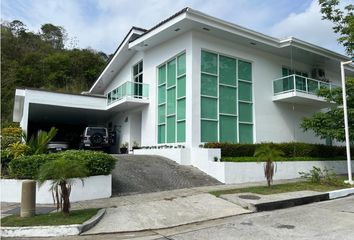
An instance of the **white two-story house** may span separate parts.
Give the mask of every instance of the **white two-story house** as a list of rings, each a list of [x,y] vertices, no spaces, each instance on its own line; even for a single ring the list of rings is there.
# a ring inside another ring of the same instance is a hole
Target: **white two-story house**
[[[121,143],[129,142],[130,148],[135,140],[142,146],[157,146],[157,150],[164,151],[160,146],[169,145],[184,147],[185,164],[193,157],[193,149],[206,142],[254,143],[259,142],[291,142],[327,143],[325,139],[320,139],[310,132],[304,132],[300,127],[303,118],[329,107],[329,103],[316,96],[316,91],[321,87],[340,87],[340,61],[348,61],[348,57],[296,38],[277,39],[213,17],[187,7],[148,30],[132,27],[90,90],[79,95],[52,92],[33,89],[16,89],[13,119],[26,131],[33,132],[44,126],[56,126],[59,130],[73,132],[86,126],[105,126],[117,132],[116,151]],[[353,76],[354,70],[348,66],[345,74]]]

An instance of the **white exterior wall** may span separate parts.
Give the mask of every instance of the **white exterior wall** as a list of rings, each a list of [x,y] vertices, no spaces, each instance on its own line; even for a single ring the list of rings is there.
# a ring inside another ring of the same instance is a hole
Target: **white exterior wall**
[[[254,142],[279,142],[300,141],[314,143],[324,143],[324,141],[316,137],[310,132],[304,133],[300,126],[303,117],[310,116],[316,111],[321,109],[308,105],[294,105],[294,111],[292,104],[284,103],[277,103],[272,101],[273,92],[272,87],[272,81],[282,76],[282,66],[291,66],[291,59],[277,56],[241,45],[213,37],[201,32],[193,32],[193,89],[193,123],[195,124],[192,132],[195,145],[199,144],[200,138],[200,70],[201,59],[200,55],[202,49],[213,51],[224,55],[246,60],[252,62],[253,86],[254,122]],[[293,61],[294,69],[310,72],[313,66]],[[340,76],[335,73],[327,71],[328,75],[339,85]]]

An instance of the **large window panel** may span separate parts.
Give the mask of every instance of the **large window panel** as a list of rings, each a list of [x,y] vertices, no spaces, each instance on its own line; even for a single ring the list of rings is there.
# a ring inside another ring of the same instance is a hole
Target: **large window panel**
[[[166,85],[162,85],[158,87],[158,104],[165,103],[166,101]]]
[[[239,96],[239,100],[246,101],[252,101],[252,84],[247,82],[239,81],[238,88]]]
[[[175,59],[167,63],[167,87],[174,86],[176,83],[176,61]]]
[[[182,75],[186,73],[186,56],[187,55],[183,54],[179,56],[178,55],[177,62],[177,74],[178,76]]]
[[[229,87],[220,85],[219,88],[219,96],[220,94],[219,101],[219,111],[220,113],[233,114],[237,114],[237,95],[236,88]]]
[[[204,51],[202,51],[201,54],[201,71],[204,72],[208,73],[217,74],[217,54],[212,53]]]
[[[184,76],[177,78],[177,96],[178,98],[183,97],[186,95],[186,77]]]
[[[241,124],[240,122],[239,127],[239,142],[242,143],[253,143],[253,126],[250,124]]]
[[[158,83],[159,85],[165,83],[166,81],[166,65],[161,66],[158,70]]]
[[[166,126],[164,125],[159,125],[158,128],[158,143],[161,144],[161,143],[165,143],[165,138],[166,132],[165,134],[166,128]]]
[[[185,142],[185,131],[186,133],[185,126],[186,128],[185,124],[185,121],[179,121],[181,122],[177,122],[177,142]]]
[[[218,128],[217,130],[218,125],[217,121],[212,121],[202,120],[201,123],[201,141],[204,142],[217,142],[218,140]]]
[[[227,116],[221,115],[220,118],[220,142],[227,142],[236,143],[237,141],[237,118],[232,116]]]
[[[217,77],[215,76],[210,75],[206,74],[201,74],[201,93],[202,95],[213,96],[217,97]]]
[[[165,123],[166,111],[165,104],[161,105],[158,108],[158,122],[159,124],[164,123]]]
[[[176,88],[174,87],[167,90],[167,115],[175,114],[176,112]]]
[[[182,120],[185,119],[185,112],[186,104],[186,100],[184,97],[183,99],[179,99],[177,102],[177,118],[178,120]]]
[[[217,99],[205,97],[202,97],[201,102],[201,116],[202,118],[211,119],[217,119]]]
[[[176,132],[176,117],[174,116],[169,116],[171,117],[167,117],[167,133],[166,142],[169,143],[175,143],[176,139],[175,140]]]
[[[252,103],[246,103],[240,102],[239,105],[239,121],[242,122],[252,123],[253,119],[252,121],[253,110],[252,107]]]
[[[220,66],[219,71],[220,76],[219,83],[224,84],[235,86],[236,86],[236,61],[235,59],[223,56],[220,56],[219,58],[219,62]]]
[[[245,61],[239,60],[238,63],[238,78],[243,80],[252,81],[252,70],[251,63]]]

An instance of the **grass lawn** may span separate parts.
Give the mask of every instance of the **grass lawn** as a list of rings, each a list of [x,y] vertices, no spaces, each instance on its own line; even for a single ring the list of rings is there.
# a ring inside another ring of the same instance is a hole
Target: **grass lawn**
[[[296,157],[286,158],[282,157],[282,158],[277,159],[277,161],[324,161],[337,160],[335,161],[342,160],[346,160],[346,157],[341,157],[323,158],[305,157]],[[227,162],[258,162],[258,158],[256,157],[221,157],[222,161]]]
[[[336,185],[331,185],[317,184],[303,181],[299,182],[290,183],[273,185],[270,188],[266,186],[261,186],[244,188],[225,190],[209,192],[217,197],[223,194],[244,193],[248,192],[249,193],[263,194],[264,195],[280,193],[289,192],[308,190],[314,191],[325,192],[339,189],[348,188],[351,186],[342,182],[347,178],[343,177],[338,177],[340,183]]]
[[[99,209],[85,209],[83,210],[75,210],[70,212],[70,216],[66,217],[60,212],[51,213],[47,214],[42,214],[34,216],[35,217],[21,218],[20,216],[16,215],[9,216],[1,219],[1,226],[6,227],[14,227],[37,226],[42,226],[59,225],[80,224],[86,221],[92,217],[97,213]]]

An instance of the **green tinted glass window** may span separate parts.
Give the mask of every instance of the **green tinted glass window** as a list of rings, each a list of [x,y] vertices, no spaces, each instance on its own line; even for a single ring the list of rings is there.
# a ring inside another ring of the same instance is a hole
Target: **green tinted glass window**
[[[250,83],[239,81],[238,87],[239,99],[239,100],[248,101],[252,101],[252,84]]]
[[[201,123],[201,142],[217,142],[218,140],[218,132],[217,128],[218,124],[216,121],[212,121],[202,120]]]
[[[201,54],[201,71],[204,72],[215,74],[217,73],[217,54],[212,53],[204,51],[202,51]]]
[[[181,122],[177,122],[177,142],[185,142],[185,121],[179,121]]]
[[[221,115],[220,118],[220,142],[229,142],[233,143],[237,142],[237,118],[232,116],[227,116]]]
[[[158,70],[158,83],[159,85],[165,83],[166,79],[166,65],[161,66]]]
[[[284,77],[289,75],[289,73],[288,69],[283,67],[282,70],[282,76]]]
[[[240,60],[238,62],[238,78],[244,80],[252,81],[252,70],[251,63]]]
[[[184,97],[183,99],[179,99],[177,102],[177,119],[180,120],[185,119],[185,114],[186,100]]]
[[[219,70],[219,82],[223,84],[227,84],[229,85],[236,86],[236,61],[235,59],[223,56],[220,56],[219,59],[219,65],[220,63]]]
[[[250,124],[239,124],[239,142],[242,143],[253,143],[253,126]]]
[[[201,116],[202,118],[213,119],[217,119],[217,99],[202,97],[201,100]]]
[[[174,86],[176,83],[176,60],[173,60],[167,63],[167,87]]]
[[[217,94],[217,78],[218,77],[205,74],[201,74],[201,93],[202,95],[215,96],[216,98]]]
[[[179,77],[177,80],[177,95],[178,99],[180,97],[184,97],[186,94],[186,78],[184,75],[183,77]]]
[[[165,103],[166,99],[166,85],[160,85],[162,86],[158,87],[158,104],[163,103]]]
[[[167,133],[166,142],[169,143],[174,143],[175,141],[176,122],[176,117],[174,116],[170,116],[172,117],[167,117]]]
[[[167,90],[167,115],[175,114],[176,110],[176,88],[174,87]]]
[[[237,99],[236,92],[236,88],[229,87],[220,85],[219,88],[219,111],[220,113],[235,114],[237,113],[236,104],[237,101],[235,100]]]
[[[252,105],[251,103],[247,103],[239,102],[239,121],[243,122],[247,122],[251,123],[252,121]]]
[[[164,105],[160,105],[158,108],[158,121],[159,125],[161,123],[165,123],[165,116],[166,118],[165,110],[166,112],[165,107],[165,103]]]
[[[178,55],[177,62],[177,74],[178,76],[184,74],[185,74],[186,70],[186,56],[187,55],[183,54],[179,56]]]
[[[161,143],[165,143],[165,132],[166,128],[165,130],[165,125],[159,125],[158,128],[158,141],[159,145]]]

